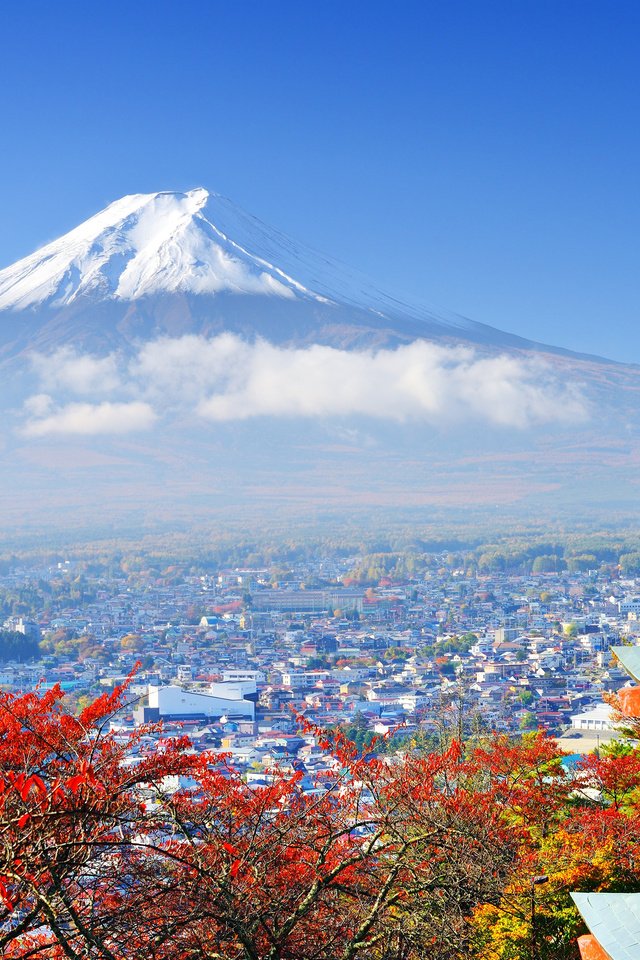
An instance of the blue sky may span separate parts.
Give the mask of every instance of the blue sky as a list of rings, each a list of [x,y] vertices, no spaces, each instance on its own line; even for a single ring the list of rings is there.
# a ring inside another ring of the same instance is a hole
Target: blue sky
[[[262,219],[374,276],[381,285],[512,332],[576,349],[640,362],[639,300],[640,152],[640,4],[623,0],[498,0],[411,2],[279,0],[275,3],[208,0],[105,2],[6,0],[0,6],[0,211],[0,265],[5,266],[126,193],[205,186],[225,194]]]

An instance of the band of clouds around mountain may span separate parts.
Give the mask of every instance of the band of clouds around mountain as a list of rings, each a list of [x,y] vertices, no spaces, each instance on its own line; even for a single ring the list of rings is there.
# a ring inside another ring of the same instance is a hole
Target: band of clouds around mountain
[[[176,411],[189,412],[200,421],[229,422],[258,417],[301,418],[335,418],[368,417],[400,423],[410,421],[438,426],[452,426],[469,422],[524,429],[542,424],[574,424],[588,419],[588,404],[579,385],[561,381],[550,366],[535,356],[524,358],[511,354],[483,355],[468,346],[443,346],[422,340],[391,349],[349,351],[322,345],[303,347],[276,346],[264,340],[249,342],[227,332],[212,338],[196,335],[160,339],[142,344],[131,358],[124,360],[115,354],[99,357],[64,347],[49,355],[34,354],[31,363],[39,385],[24,405],[21,432],[28,437],[121,434],[150,430],[158,420]]]

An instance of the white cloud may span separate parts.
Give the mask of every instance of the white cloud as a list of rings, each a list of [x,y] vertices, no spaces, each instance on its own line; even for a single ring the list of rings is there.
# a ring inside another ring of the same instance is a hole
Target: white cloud
[[[214,387],[219,387],[242,375],[242,371],[249,362],[255,346],[231,334],[222,334],[211,339],[195,335],[188,335],[178,338],[164,338],[144,344],[130,365],[129,375],[150,397],[161,398],[166,402],[198,404]]]
[[[23,431],[27,436],[36,437],[55,435],[90,435],[121,434],[145,430],[151,427],[156,419],[156,414],[149,404],[142,402],[118,403],[103,402],[98,404],[82,403],[71,403],[43,416],[32,419],[26,424]]]
[[[504,355],[491,358],[480,357],[469,348],[448,348],[421,341],[394,349],[374,352],[350,352],[317,345],[305,349],[276,347],[263,341],[249,347],[239,342],[235,355],[225,344],[225,368],[214,390],[197,405],[200,416],[217,421],[239,420],[257,416],[320,417],[361,415],[395,421],[422,421],[438,425],[476,419],[497,425],[523,428],[545,422],[574,422],[586,418],[586,406],[577,388],[560,383],[545,365]]]
[[[205,420],[222,422],[261,417],[344,418],[362,416],[399,422],[411,421],[442,425],[468,421],[522,428],[548,423],[574,423],[586,419],[589,410],[579,387],[562,381],[556,371],[538,359],[513,355],[483,356],[470,347],[451,347],[420,341],[393,349],[350,351],[319,345],[302,348],[276,346],[261,340],[251,343],[229,333],[209,339],[194,335],[162,339],[142,345],[135,357],[119,373],[114,356],[101,359],[65,350],[38,361],[43,384],[55,395],[51,385],[99,396],[101,390],[120,384],[121,398],[137,396],[137,403],[67,404],[53,410],[50,394],[32,396],[27,412],[31,418],[26,430],[32,437],[50,433],[110,433],[150,427],[157,416],[178,409],[195,413]],[[51,363],[58,368],[54,378],[49,370]]]
[[[112,354],[101,358],[79,353],[71,347],[63,347],[48,356],[38,352],[32,356],[31,361],[43,387],[50,392],[61,390],[81,395],[99,395],[114,392],[120,385],[120,378],[118,373],[116,357]]]
[[[38,418],[47,416],[51,411],[54,405],[54,402],[51,396],[47,394],[38,394],[32,396],[25,401],[24,406],[24,410],[29,416]]]

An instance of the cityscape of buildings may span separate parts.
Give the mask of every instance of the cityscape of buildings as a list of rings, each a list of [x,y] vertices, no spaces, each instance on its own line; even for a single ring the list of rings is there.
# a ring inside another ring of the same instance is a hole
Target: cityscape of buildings
[[[182,572],[90,574],[71,559],[46,567],[15,567],[0,577],[5,614],[3,631],[23,635],[38,654],[0,663],[0,685],[13,693],[60,683],[71,706],[80,706],[134,674],[127,692],[127,708],[112,719],[113,727],[125,729],[161,719],[164,733],[188,733],[196,748],[218,748],[252,779],[266,778],[273,767],[299,762],[311,775],[323,761],[312,735],[300,733],[300,717],[319,727],[343,727],[363,745],[375,736],[387,751],[434,746],[448,736],[468,737],[493,732],[519,733],[544,728],[556,736],[567,753],[589,753],[617,735],[606,696],[631,682],[610,651],[612,646],[640,641],[640,589],[636,580],[606,571],[470,575],[439,558],[417,577],[381,577],[370,586],[354,584],[349,574],[359,558],[321,558],[293,566],[281,583],[266,569],[227,569],[199,574]]]

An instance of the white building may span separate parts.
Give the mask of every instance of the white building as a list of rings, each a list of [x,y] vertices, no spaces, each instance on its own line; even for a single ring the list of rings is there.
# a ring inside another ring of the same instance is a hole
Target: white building
[[[222,717],[255,719],[256,684],[254,680],[213,683],[201,691],[188,690],[176,685],[162,686],[148,686],[148,707],[144,707],[136,713],[137,722],[153,722],[159,720],[200,720],[207,722]]]
[[[626,597],[625,599],[618,602],[618,609],[621,614],[627,614],[631,613],[636,614],[640,614],[640,597]]]
[[[571,716],[571,725],[574,730],[599,732],[606,731],[613,731],[615,728],[612,719],[612,711],[610,706],[605,703],[599,703],[589,710],[582,713]]]
[[[266,682],[266,675],[264,671],[252,669],[241,670],[239,669],[228,669],[223,671],[223,681],[232,683],[239,681],[252,681],[255,683],[262,683]]]
[[[313,687],[320,680],[326,680],[331,676],[331,672],[327,670],[318,670],[316,671],[287,671],[282,673],[282,685],[286,687],[297,689],[301,689]]]

